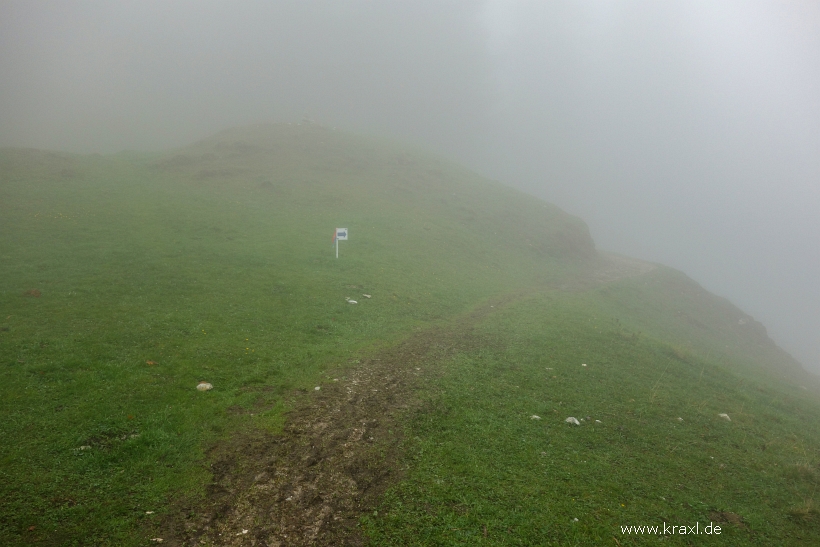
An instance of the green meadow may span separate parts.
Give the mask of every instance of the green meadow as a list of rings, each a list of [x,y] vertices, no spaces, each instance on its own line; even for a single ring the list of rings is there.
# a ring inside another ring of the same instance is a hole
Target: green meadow
[[[26,149],[0,149],[0,521],[0,543],[10,545],[148,545],[180,500],[202,499],[212,478],[211,449],[245,433],[281,431],[297,395],[332,381],[330,371],[354,371],[361,356],[399,343],[414,331],[449,328],[459,317],[502,297],[510,301],[476,323],[474,342],[436,363],[435,379],[418,385],[419,406],[401,415],[403,476],[387,490],[377,509],[361,516],[359,528],[372,545],[614,545],[799,545],[820,544],[820,409],[817,381],[768,338],[763,327],[727,301],[710,294],[681,273],[662,266],[596,278],[604,263],[582,221],[553,206],[419,150],[307,125],[272,125],[234,129],[171,153],[80,156]],[[721,536],[625,535],[620,526],[664,524],[720,524]],[[330,239],[336,226],[351,230],[336,256]],[[195,389],[203,381],[214,385],[209,392]]]

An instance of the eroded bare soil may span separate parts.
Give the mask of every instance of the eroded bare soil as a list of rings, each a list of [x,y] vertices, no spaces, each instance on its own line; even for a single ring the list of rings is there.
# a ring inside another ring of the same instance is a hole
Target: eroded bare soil
[[[374,509],[384,491],[402,477],[399,416],[420,406],[415,393],[422,382],[436,378],[438,363],[461,350],[498,343],[476,333],[473,327],[484,317],[527,293],[511,294],[481,306],[445,328],[435,328],[417,332],[404,341],[363,360],[334,382],[304,396],[289,415],[283,432],[278,435],[259,433],[239,435],[215,448],[211,454],[213,478],[204,502],[194,507],[182,507],[163,524],[161,534],[166,545],[266,546],[328,546],[363,545],[368,542],[357,530],[359,516]],[[575,290],[647,272],[655,266],[630,259],[606,256],[599,268],[567,289]]]

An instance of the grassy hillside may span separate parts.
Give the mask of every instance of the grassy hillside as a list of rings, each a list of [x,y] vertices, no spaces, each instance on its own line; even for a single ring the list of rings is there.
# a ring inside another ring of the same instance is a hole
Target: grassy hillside
[[[167,527],[179,501],[206,498],[216,456],[209,450],[241,435],[280,431],[291,407],[308,404],[316,386],[333,387],[333,374],[354,374],[364,356],[388,350],[417,332],[447,331],[465,313],[501,299],[507,303],[471,327],[484,334],[431,362],[414,398],[424,403],[396,417],[407,469],[388,490],[381,509],[361,522],[374,544],[585,544],[614,536],[625,546],[631,539],[617,533],[614,525],[651,523],[661,514],[689,520],[715,515],[729,520],[737,540],[755,544],[809,537],[817,524],[814,495],[817,478],[818,407],[809,375],[767,338],[761,326],[725,301],[706,293],[680,273],[660,267],[625,268],[596,252],[584,223],[552,206],[422,152],[312,126],[278,125],[233,129],[172,153],[75,156],[32,150],[0,150],[0,435],[0,535],[9,545],[143,545]],[[330,238],[337,225],[351,230],[336,260]],[[570,415],[602,420],[573,429],[562,420]],[[693,473],[712,457],[729,466]],[[196,391],[198,381],[213,383],[213,391]],[[660,514],[656,497],[674,501]],[[570,510],[583,500],[585,512]],[[715,417],[729,412],[732,423]],[[673,494],[668,485],[686,485]]]
[[[654,545],[661,539],[669,545],[815,545],[820,524],[817,501],[820,424],[816,397],[794,386],[752,380],[732,372],[718,359],[704,359],[639,333],[606,311],[610,304],[590,295],[552,292],[529,297],[483,320],[474,334],[483,342],[467,346],[437,365],[442,375],[423,390],[421,410],[405,420],[407,478],[389,491],[381,505],[365,518],[365,527],[377,545]],[[623,533],[621,526],[660,526],[664,524],[693,526],[721,525],[721,537],[638,534]],[[611,291],[628,290],[633,279],[612,285]],[[579,426],[566,423],[568,416],[579,419]]]

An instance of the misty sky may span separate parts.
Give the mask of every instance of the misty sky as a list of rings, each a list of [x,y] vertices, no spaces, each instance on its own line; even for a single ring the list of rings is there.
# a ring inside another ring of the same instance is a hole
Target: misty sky
[[[599,247],[675,266],[765,323],[774,339],[811,369],[820,370],[820,3],[812,1],[527,1],[359,0],[232,2],[203,1],[0,1],[0,146],[28,146],[78,152],[115,152],[123,149],[156,150],[187,144],[227,127],[260,122],[297,120],[306,115],[322,124],[417,142],[485,174],[560,205],[586,220]]]

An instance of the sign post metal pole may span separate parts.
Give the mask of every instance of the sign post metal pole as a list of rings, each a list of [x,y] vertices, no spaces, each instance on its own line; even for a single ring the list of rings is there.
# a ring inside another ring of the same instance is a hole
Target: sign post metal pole
[[[348,240],[348,228],[336,228],[335,236],[336,250],[336,258],[338,259],[339,240]]]

